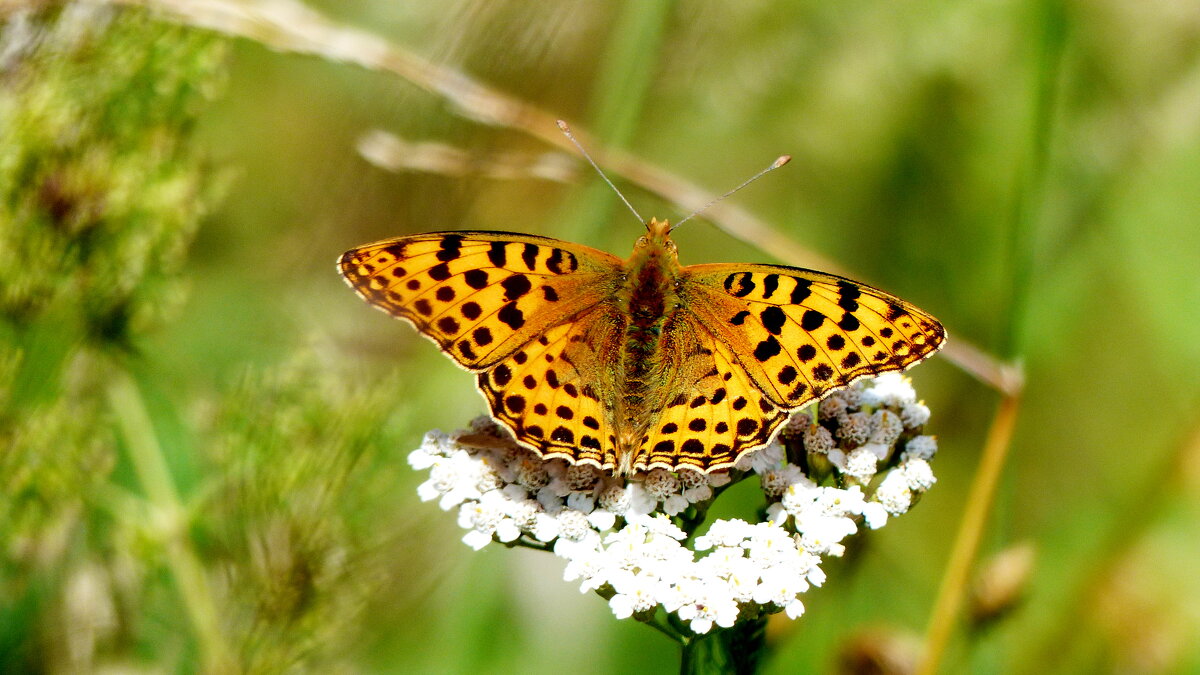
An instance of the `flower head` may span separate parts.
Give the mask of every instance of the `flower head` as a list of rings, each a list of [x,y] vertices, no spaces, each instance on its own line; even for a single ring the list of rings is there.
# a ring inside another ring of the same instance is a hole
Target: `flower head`
[[[875,530],[909,509],[915,497],[936,483],[929,461],[936,453],[936,439],[920,433],[929,415],[905,377],[884,376],[829,395],[818,407],[816,421],[806,413],[795,414],[780,435],[782,440],[741,456],[732,469],[708,473],[656,469],[632,478],[616,478],[588,465],[572,466],[561,460],[546,461],[512,441],[506,432],[486,418],[473,422],[469,436],[428,433],[421,447],[410,454],[409,464],[430,474],[417,490],[423,501],[438,499],[443,509],[457,508],[464,542],[477,550],[494,541],[546,549],[565,560],[564,580],[579,582],[581,591],[601,591],[616,617],[652,620],[659,607],[670,612],[697,634],[732,625],[741,617],[781,611],[794,619],[804,613],[803,593],[823,583],[822,557],[843,555],[846,540],[865,526]],[[702,514],[725,487],[750,475],[758,475],[766,505],[763,522],[719,518],[705,525]]]

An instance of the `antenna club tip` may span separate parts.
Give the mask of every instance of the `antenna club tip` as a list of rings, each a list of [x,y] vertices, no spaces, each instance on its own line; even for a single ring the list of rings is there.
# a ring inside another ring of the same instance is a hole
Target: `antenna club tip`
[[[564,120],[558,119],[560,120],[556,120],[557,126],[564,132],[569,132],[570,130],[568,124]]]
[[[772,169],[776,169],[781,167],[785,165],[791,161],[792,157],[789,155],[782,155],[774,161],[774,162],[771,166]]]

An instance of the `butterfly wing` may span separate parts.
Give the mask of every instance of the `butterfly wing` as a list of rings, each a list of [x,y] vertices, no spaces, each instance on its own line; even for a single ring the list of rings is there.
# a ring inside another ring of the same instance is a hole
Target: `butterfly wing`
[[[677,393],[663,404],[656,419],[652,421],[632,461],[634,470],[693,468],[704,473],[732,466],[741,454],[760,447],[769,442],[776,427],[787,419],[789,411],[776,405],[766,396],[741,363],[741,357],[728,345],[716,339],[693,313],[684,313],[670,332],[697,345],[686,353],[672,369],[676,375],[668,384],[668,390]]]
[[[612,311],[612,297],[620,281],[621,260],[593,248],[547,238],[511,232],[431,232],[383,241],[350,250],[339,259],[339,270],[350,285],[370,304],[411,323],[465,369],[477,373],[477,385],[488,400],[493,417],[510,429],[519,442],[547,456],[604,465],[604,454],[613,454],[610,417],[601,401],[613,401],[613,380],[604,364],[604,354],[611,349],[611,338],[602,327],[616,323],[596,322]]]
[[[476,371],[495,365],[552,326],[569,320],[574,314],[603,300],[608,281],[618,275],[621,263],[616,257],[592,248],[548,238],[504,232],[463,232],[426,233],[387,240],[352,249],[341,256],[338,270],[362,298],[386,312],[408,321],[465,369]]]
[[[944,343],[945,331],[934,317],[893,295],[849,279],[811,270],[779,266],[714,264],[684,267],[677,286],[682,306],[679,331],[700,335],[711,353],[696,355],[701,364],[686,371],[705,373],[699,378],[673,384],[687,404],[665,408],[638,453],[635,466],[668,466],[673,460],[709,471],[733,464],[739,455],[765,445],[791,412],[861,378],[906,369],[935,352]]]
[[[478,386],[489,402],[493,417],[512,430],[519,441],[537,451],[546,459],[562,458],[574,463],[584,463],[612,471],[617,461],[617,440],[613,425],[613,403],[620,394],[611,374],[620,347],[621,323],[612,303],[602,302],[568,321],[550,328],[490,370],[478,374]]]

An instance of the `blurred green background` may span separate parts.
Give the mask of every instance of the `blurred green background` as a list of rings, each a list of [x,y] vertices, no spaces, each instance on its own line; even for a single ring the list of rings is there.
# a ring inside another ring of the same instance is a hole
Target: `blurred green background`
[[[0,490],[0,671],[217,670],[221,650],[247,671],[438,672],[673,672],[678,650],[645,626],[614,620],[604,602],[561,580],[560,561],[526,550],[469,551],[451,514],[416,499],[419,475],[404,460],[429,428],[457,429],[485,409],[469,378],[407,326],[367,307],[338,279],[333,262],[344,249],[389,236],[439,229],[501,229],[569,239],[626,256],[642,228],[583,165],[520,127],[492,124],[407,77],[354,64],[386,45],[471,77],[593,134],[596,153],[618,148],[719,194],[787,152],[794,162],[731,199],[788,238],[937,315],[956,339],[1023,366],[1026,381],[1015,435],[981,556],[1031,545],[1034,567],[988,621],[964,620],[944,660],[945,673],[1200,672],[1200,396],[1200,4],[1167,0],[850,2],[377,2],[272,4],[263,23],[247,23],[246,5],[231,2],[220,32],[179,26],[216,22],[187,2],[147,2],[162,13],[96,4],[9,2],[0,5]],[[911,371],[940,441],[936,486],[913,512],[859,542],[809,597],[804,618],[772,625],[770,672],[904,672],[920,644],[1000,394],[941,355]],[[809,262],[775,258],[698,218],[676,233],[683,262]],[[405,163],[433,157],[423,170],[382,168],[357,149],[374,129],[413,143],[442,143],[468,160],[402,150]],[[679,219],[684,209],[614,174],[642,215]],[[310,37],[303,47],[277,41],[289,31]],[[439,74],[431,88],[462,85]],[[547,161],[552,180],[528,167]]]

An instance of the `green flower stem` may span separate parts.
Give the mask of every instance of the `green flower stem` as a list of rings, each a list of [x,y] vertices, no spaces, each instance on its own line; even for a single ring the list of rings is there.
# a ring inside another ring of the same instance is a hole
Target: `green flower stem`
[[[666,612],[660,606],[652,618],[644,623],[667,636],[673,641],[684,646],[689,638],[682,634],[672,625]]]
[[[735,673],[739,675],[749,675],[756,672],[765,654],[765,631],[767,617],[739,622],[729,628],[716,627],[707,634],[685,639],[683,643],[680,670],[681,675],[722,674]]]
[[[158,529],[162,537],[169,567],[174,578],[199,643],[204,672],[212,673],[235,673],[234,663],[220,631],[218,614],[207,576],[187,537],[186,517],[140,392],[131,377],[126,372],[118,372],[108,390],[110,404],[115,414],[133,467],[159,521]]]

